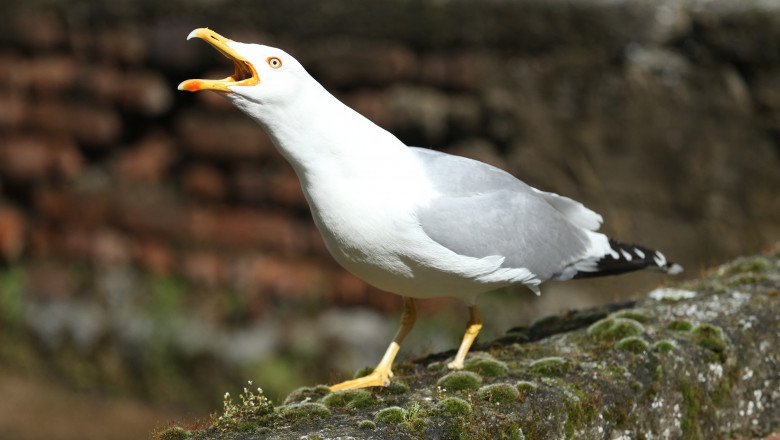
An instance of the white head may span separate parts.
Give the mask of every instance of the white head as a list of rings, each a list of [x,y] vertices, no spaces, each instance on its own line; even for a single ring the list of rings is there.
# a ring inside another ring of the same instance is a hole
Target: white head
[[[223,93],[225,97],[244,111],[248,111],[250,107],[273,105],[292,100],[307,85],[316,82],[296,59],[280,49],[257,44],[247,44],[233,41],[205,28],[199,28],[190,33],[187,39],[200,38],[207,42],[235,63],[235,74],[220,80],[193,79],[184,81],[178,86],[179,90],[193,91],[211,90]]]

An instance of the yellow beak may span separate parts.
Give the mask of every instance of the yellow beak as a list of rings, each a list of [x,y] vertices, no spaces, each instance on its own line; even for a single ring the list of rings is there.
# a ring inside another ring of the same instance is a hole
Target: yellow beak
[[[206,28],[201,28],[193,30],[186,39],[199,38],[210,44],[225,56],[233,61],[235,66],[235,74],[220,80],[191,79],[182,82],[178,87],[179,90],[184,90],[193,92],[203,90],[212,90],[221,92],[232,93],[229,87],[234,86],[252,86],[258,84],[260,81],[255,69],[250,62],[227,45],[233,41],[220,35]]]

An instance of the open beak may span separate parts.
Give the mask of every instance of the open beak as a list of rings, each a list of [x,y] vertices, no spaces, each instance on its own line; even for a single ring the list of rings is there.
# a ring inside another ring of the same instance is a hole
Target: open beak
[[[235,66],[235,72],[232,76],[219,80],[190,79],[182,82],[178,87],[179,90],[184,90],[193,92],[203,90],[212,90],[221,92],[232,93],[229,87],[234,86],[252,86],[258,84],[260,80],[254,68],[251,63],[227,45],[232,41],[206,28],[200,28],[194,30],[188,35],[187,40],[191,39],[195,37],[202,39],[213,46],[225,56],[233,61]]]

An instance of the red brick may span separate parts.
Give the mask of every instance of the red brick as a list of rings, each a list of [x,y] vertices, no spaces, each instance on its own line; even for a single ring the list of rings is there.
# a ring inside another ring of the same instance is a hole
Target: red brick
[[[157,275],[164,276],[171,275],[177,267],[176,260],[168,246],[164,243],[158,240],[152,239],[144,239],[135,243],[133,253],[136,261],[145,269]]]
[[[65,134],[72,136],[76,141],[93,145],[106,145],[117,141],[122,132],[122,124],[120,116],[114,108],[96,103],[92,105],[80,104],[68,104],[55,100],[41,100],[32,108],[31,120],[35,122],[36,128],[52,133]]]
[[[194,283],[204,285],[211,288],[227,282],[227,269],[226,264],[216,253],[209,251],[196,251],[185,254],[183,258],[182,269],[186,277]]]
[[[200,163],[187,166],[182,174],[181,180],[184,191],[189,195],[202,200],[220,200],[224,198],[227,192],[227,187],[224,176],[217,168],[207,164]]]
[[[104,266],[125,265],[131,262],[132,251],[130,240],[123,234],[111,229],[100,229],[91,233],[89,237],[91,246],[90,251],[93,263],[99,266]]]
[[[275,249],[288,254],[300,253],[306,246],[305,235],[290,218],[283,215],[261,212],[238,208],[234,209],[210,210],[202,208],[194,208],[188,212],[187,229],[188,235],[199,242],[232,247],[254,249]]]
[[[345,103],[378,125],[384,128],[392,131],[396,126],[396,119],[390,101],[385,93],[372,90],[364,89],[352,93],[345,98]]]
[[[5,139],[0,145],[0,172],[4,178],[10,181],[28,183],[46,179],[52,167],[53,159],[51,150],[42,136],[17,136]]]
[[[48,94],[53,94],[60,93],[74,84],[76,80],[77,68],[76,61],[72,56],[59,54],[57,55],[45,55],[38,57],[32,59],[28,66],[31,85],[37,93]]]
[[[25,217],[20,211],[14,208],[6,206],[0,206],[0,259],[6,262],[12,262],[17,260],[21,255],[25,247],[26,242],[25,233],[26,235],[27,223]]]
[[[80,69],[79,75],[90,80],[80,86],[86,90],[82,92],[90,94],[103,101],[117,101],[122,92],[124,75],[117,67],[105,65],[94,65],[84,64]]]
[[[35,8],[31,8],[21,12],[16,16],[16,20],[11,22],[16,24],[15,29],[16,33],[25,45],[34,49],[51,49],[61,45],[65,42],[67,34],[63,21],[57,13],[53,9]]]
[[[157,116],[169,111],[173,103],[173,93],[174,89],[159,72],[147,70],[129,71],[122,79],[122,86],[121,90],[120,101],[123,107],[129,109],[146,116]]]
[[[173,158],[174,147],[173,142],[164,132],[158,131],[145,136],[137,145],[122,154],[119,160],[119,175],[123,180],[133,183],[160,183],[165,179]]]
[[[144,29],[127,26],[122,27],[103,28],[97,35],[93,35],[93,43],[95,44],[101,60],[112,60],[120,64],[127,65],[140,65],[147,58],[147,44]]]
[[[260,127],[245,116],[232,113],[228,117],[215,113],[193,112],[185,112],[179,116],[176,125],[176,132],[183,145],[189,152],[202,157],[233,160],[238,159],[252,159],[275,154],[274,148],[270,140]]]
[[[22,92],[26,92],[30,86],[31,78],[28,74],[31,63],[29,59],[15,52],[7,51],[0,51],[0,90]]]
[[[29,117],[30,107],[26,98],[23,94],[13,90],[0,91],[0,128],[15,128],[23,125]]]

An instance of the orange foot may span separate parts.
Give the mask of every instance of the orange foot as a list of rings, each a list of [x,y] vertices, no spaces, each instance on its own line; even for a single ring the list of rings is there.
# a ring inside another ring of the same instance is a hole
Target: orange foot
[[[360,388],[380,386],[386,386],[390,383],[390,379],[393,375],[392,371],[388,368],[379,368],[379,367],[370,374],[366,376],[352,380],[347,381],[331,386],[329,391],[334,392],[341,390],[359,389]]]

